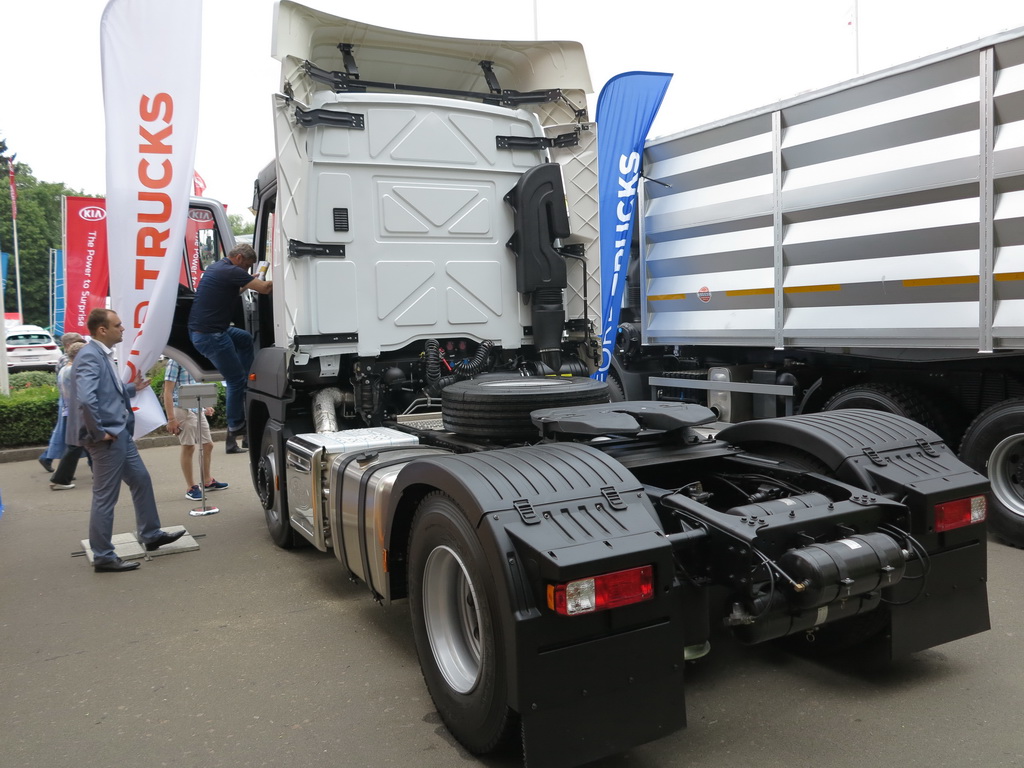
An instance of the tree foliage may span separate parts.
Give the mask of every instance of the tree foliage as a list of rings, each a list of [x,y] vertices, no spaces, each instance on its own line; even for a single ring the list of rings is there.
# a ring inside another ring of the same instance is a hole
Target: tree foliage
[[[17,196],[17,226],[23,322],[45,327],[49,326],[50,302],[50,249],[61,249],[62,243],[61,197],[66,195],[79,196],[95,196],[71,189],[59,182],[40,182],[33,176],[31,167],[24,163],[14,161]],[[4,310],[9,313],[17,311],[17,282],[15,278],[13,224],[11,214],[11,201],[9,192],[0,195],[0,249],[10,254],[7,285],[4,295]],[[4,179],[3,187],[8,188],[6,143],[0,140],[0,154]]]
[[[227,217],[232,233],[236,236],[250,234],[254,233],[255,223],[252,219],[246,217],[241,214],[228,214]]]

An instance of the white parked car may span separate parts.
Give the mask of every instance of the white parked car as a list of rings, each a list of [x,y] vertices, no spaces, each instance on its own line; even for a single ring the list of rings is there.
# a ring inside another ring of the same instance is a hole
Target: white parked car
[[[59,346],[50,333],[41,327],[30,325],[13,326],[6,330],[6,350],[9,371],[32,370],[46,370],[55,371],[62,353]]]

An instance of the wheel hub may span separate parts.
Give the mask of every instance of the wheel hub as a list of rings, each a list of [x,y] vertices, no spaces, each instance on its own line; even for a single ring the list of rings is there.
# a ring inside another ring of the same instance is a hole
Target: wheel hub
[[[424,566],[422,587],[425,629],[436,664],[449,686],[459,694],[468,694],[477,686],[481,670],[481,622],[480,609],[474,585],[461,559],[455,551],[446,546],[439,546],[430,553]]]
[[[262,456],[256,468],[256,490],[262,506],[265,510],[269,510],[273,508],[274,500],[274,479],[276,475],[276,469],[273,455],[270,454]]]
[[[1024,516],[1024,435],[1013,435],[1001,441],[992,451],[989,462],[989,478],[993,493],[1006,509],[1019,516]]]

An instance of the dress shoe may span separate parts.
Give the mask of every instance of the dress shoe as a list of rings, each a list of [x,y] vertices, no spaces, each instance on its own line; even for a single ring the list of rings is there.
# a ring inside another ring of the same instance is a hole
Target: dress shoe
[[[225,452],[228,454],[237,454],[248,453],[248,449],[240,447],[236,444],[227,446]]]
[[[118,572],[134,570],[140,566],[140,561],[125,561],[116,556],[113,560],[98,560],[94,561],[94,572]]]
[[[52,461],[48,459],[39,458],[38,460],[39,462],[46,472],[52,474],[54,470],[52,465]]]
[[[158,537],[145,543],[145,547],[146,551],[154,551],[163,546],[173,543],[182,537],[186,533],[185,529],[174,533],[169,533],[162,531]]]

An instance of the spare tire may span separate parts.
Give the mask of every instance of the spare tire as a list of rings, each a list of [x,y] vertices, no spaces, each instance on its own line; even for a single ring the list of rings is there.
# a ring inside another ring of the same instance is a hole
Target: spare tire
[[[516,379],[488,378],[460,381],[442,389],[442,418],[445,429],[458,434],[516,442],[532,440],[539,438],[538,428],[530,421],[530,413],[538,409],[596,404],[609,402],[609,392],[607,383],[584,377],[529,377]]]

